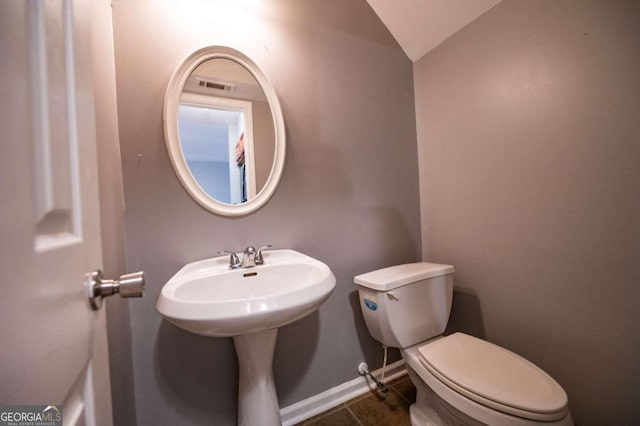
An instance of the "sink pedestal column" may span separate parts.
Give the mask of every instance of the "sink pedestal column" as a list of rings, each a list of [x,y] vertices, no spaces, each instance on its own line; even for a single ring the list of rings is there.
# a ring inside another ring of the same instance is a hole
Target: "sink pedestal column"
[[[238,413],[238,425],[281,426],[280,412],[273,377],[272,366],[278,328],[259,332],[235,336],[233,338],[239,366]]]

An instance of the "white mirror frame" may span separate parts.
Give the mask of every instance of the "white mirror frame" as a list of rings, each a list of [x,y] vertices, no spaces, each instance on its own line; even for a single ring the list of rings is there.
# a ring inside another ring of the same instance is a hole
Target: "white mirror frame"
[[[249,57],[234,49],[222,46],[209,46],[195,52],[182,61],[171,77],[165,94],[163,116],[165,141],[171,163],[178,178],[191,197],[203,207],[214,213],[226,216],[243,216],[258,210],[270,199],[277,187],[281,177],[284,165],[286,150],[284,119],[277,96],[272,84],[261,70]],[[201,187],[193,176],[188,166],[182,151],[178,129],[178,110],[183,89],[188,78],[199,65],[208,60],[217,58],[228,59],[241,65],[251,73],[264,92],[271,110],[275,133],[275,146],[273,164],[269,175],[264,186],[256,196],[241,204],[231,204],[223,203],[213,198]]]

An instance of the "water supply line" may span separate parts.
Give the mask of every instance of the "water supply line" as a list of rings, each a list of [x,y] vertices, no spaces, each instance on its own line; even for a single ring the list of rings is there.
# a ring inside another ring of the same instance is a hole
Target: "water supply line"
[[[384,382],[384,376],[387,360],[387,347],[383,344],[384,352],[384,357],[381,375],[381,379],[379,380],[368,370],[368,366],[366,362],[361,362],[358,366],[358,373],[366,377],[368,376],[376,385],[383,393],[387,393],[388,389]]]
[[[386,345],[382,345],[382,346],[384,350],[383,365],[382,367],[381,378],[380,380],[384,383],[384,378],[387,361],[387,353],[388,353]]]

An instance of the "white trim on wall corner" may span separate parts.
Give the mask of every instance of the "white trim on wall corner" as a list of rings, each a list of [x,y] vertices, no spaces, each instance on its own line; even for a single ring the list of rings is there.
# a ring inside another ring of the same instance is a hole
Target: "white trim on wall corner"
[[[374,389],[375,385],[371,379],[361,376],[318,394],[293,404],[280,410],[282,426],[291,426],[330,409]],[[407,374],[404,360],[400,360],[385,367],[385,383]],[[371,373],[377,378],[380,379],[382,368]]]

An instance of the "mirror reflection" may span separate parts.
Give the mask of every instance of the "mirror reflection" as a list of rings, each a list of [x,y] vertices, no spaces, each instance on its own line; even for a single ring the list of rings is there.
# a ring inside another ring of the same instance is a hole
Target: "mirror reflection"
[[[255,77],[241,64],[227,58],[214,58],[202,62],[191,74],[183,87],[178,109],[178,130],[182,152],[192,176],[207,194],[221,203],[230,204],[240,204],[252,199],[262,190],[270,174],[274,163],[275,145],[275,132],[272,113],[267,98]]]

